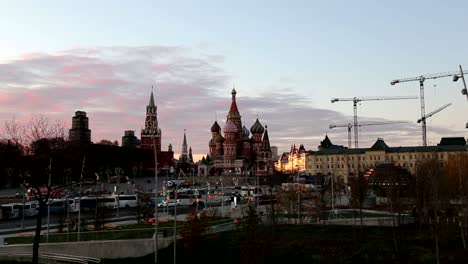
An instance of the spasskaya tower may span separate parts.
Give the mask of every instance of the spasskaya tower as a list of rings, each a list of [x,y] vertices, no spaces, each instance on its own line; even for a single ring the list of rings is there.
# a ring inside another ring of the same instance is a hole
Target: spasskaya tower
[[[141,148],[147,150],[151,150],[154,155],[154,148],[156,149],[157,155],[158,166],[158,170],[164,169],[168,169],[172,166],[174,166],[173,158],[174,152],[173,154],[171,143],[168,147],[168,151],[161,151],[161,143],[162,133],[158,123],[157,114],[157,107],[154,98],[153,91],[152,89],[150,98],[149,103],[146,108],[146,112],[145,127],[141,131]],[[152,166],[149,160],[146,165],[154,168],[154,157],[153,158]]]

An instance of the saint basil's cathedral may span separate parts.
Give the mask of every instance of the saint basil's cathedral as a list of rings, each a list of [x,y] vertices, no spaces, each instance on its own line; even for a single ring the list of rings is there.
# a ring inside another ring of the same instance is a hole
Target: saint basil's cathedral
[[[268,135],[267,126],[263,127],[258,119],[255,122],[249,131],[244,124],[242,126],[241,116],[238,109],[236,101],[236,91],[234,88],[231,93],[232,100],[225,124],[222,130],[224,136],[222,135],[220,125],[215,121],[211,128],[212,137],[209,143],[209,151],[213,164],[214,171],[218,175],[247,176],[264,176],[273,174],[274,163],[272,159],[272,153]]]

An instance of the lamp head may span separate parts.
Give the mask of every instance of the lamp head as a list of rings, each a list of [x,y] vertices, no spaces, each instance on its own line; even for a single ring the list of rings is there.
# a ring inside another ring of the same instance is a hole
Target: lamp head
[[[454,82],[459,81],[457,80],[461,77],[457,75],[455,75],[453,76],[453,80]]]
[[[395,84],[399,83],[399,80],[394,80],[390,82],[391,85],[395,85]]]

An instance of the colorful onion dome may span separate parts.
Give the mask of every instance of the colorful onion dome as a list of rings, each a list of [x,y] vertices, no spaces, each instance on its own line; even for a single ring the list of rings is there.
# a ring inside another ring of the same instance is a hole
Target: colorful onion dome
[[[217,122],[216,120],[215,122],[212,126],[211,128],[211,132],[220,132],[221,129],[218,123]]]
[[[252,134],[263,134],[264,130],[264,128],[260,123],[257,117],[255,124],[254,122],[254,124],[251,128],[250,130]]]

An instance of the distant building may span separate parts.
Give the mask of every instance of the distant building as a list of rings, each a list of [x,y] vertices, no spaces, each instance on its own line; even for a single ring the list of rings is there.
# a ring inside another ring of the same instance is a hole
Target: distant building
[[[77,111],[76,110],[75,115],[72,119],[72,127],[69,131],[69,141],[73,142],[84,143],[91,143],[91,131],[88,127],[89,125],[89,121],[87,115],[86,117],[86,112],[82,111]]]
[[[267,126],[263,127],[259,121],[258,118],[250,130],[252,137],[251,137],[248,129],[242,125],[241,116],[238,109],[236,101],[236,91],[234,88],[231,93],[232,97],[231,105],[227,116],[226,123],[223,128],[224,138],[221,132],[221,128],[216,121],[211,128],[212,137],[209,142],[210,156],[213,161],[214,174],[219,175],[247,176],[252,175],[257,175],[264,176],[273,174],[273,167],[272,154],[268,135]]]
[[[162,132],[158,124],[157,113],[157,107],[154,101],[153,91],[152,90],[148,106],[147,105],[146,110],[145,127],[141,131],[141,149],[147,150],[156,151],[158,166],[158,171],[163,170],[170,170],[170,168],[174,166],[174,152],[172,151],[172,147],[169,143],[168,151],[161,151],[161,144]],[[152,154],[153,158],[145,162],[145,167],[148,169],[154,169],[155,166],[154,161],[154,154]]]
[[[132,130],[128,130],[124,132],[124,136],[122,138],[122,147],[135,148],[140,147],[140,140],[135,136],[135,132]]]
[[[349,176],[356,175],[376,166],[382,164],[390,163],[407,170],[414,175],[418,162],[425,159],[436,158],[443,162],[447,162],[452,155],[460,153],[466,153],[468,149],[464,138],[442,138],[440,142],[437,146],[417,146],[389,147],[380,137],[371,148],[363,148],[351,149],[341,146],[332,144],[327,135],[318,148],[318,151],[307,151],[305,160],[306,172],[313,175],[320,174],[331,174],[335,176],[338,181],[347,182]]]
[[[192,148],[190,147],[188,148],[187,140],[186,136],[186,132],[184,129],[184,135],[182,145],[182,150],[176,165],[177,169],[189,174],[197,171],[198,170],[197,166],[198,165],[193,162]]]
[[[274,146],[271,146],[272,159],[273,161],[277,161],[279,157],[278,154],[278,147]]]
[[[179,162],[184,162],[191,163],[192,161],[190,156],[189,156],[187,143],[186,136],[186,132],[184,128],[184,134],[182,146],[182,150],[180,155],[179,158]],[[191,148],[190,149],[191,151]]]
[[[285,173],[293,174],[300,173],[306,173],[306,156],[307,152],[303,144],[301,144],[298,149],[294,143],[291,147],[289,152],[284,152],[276,163],[276,170]]]

